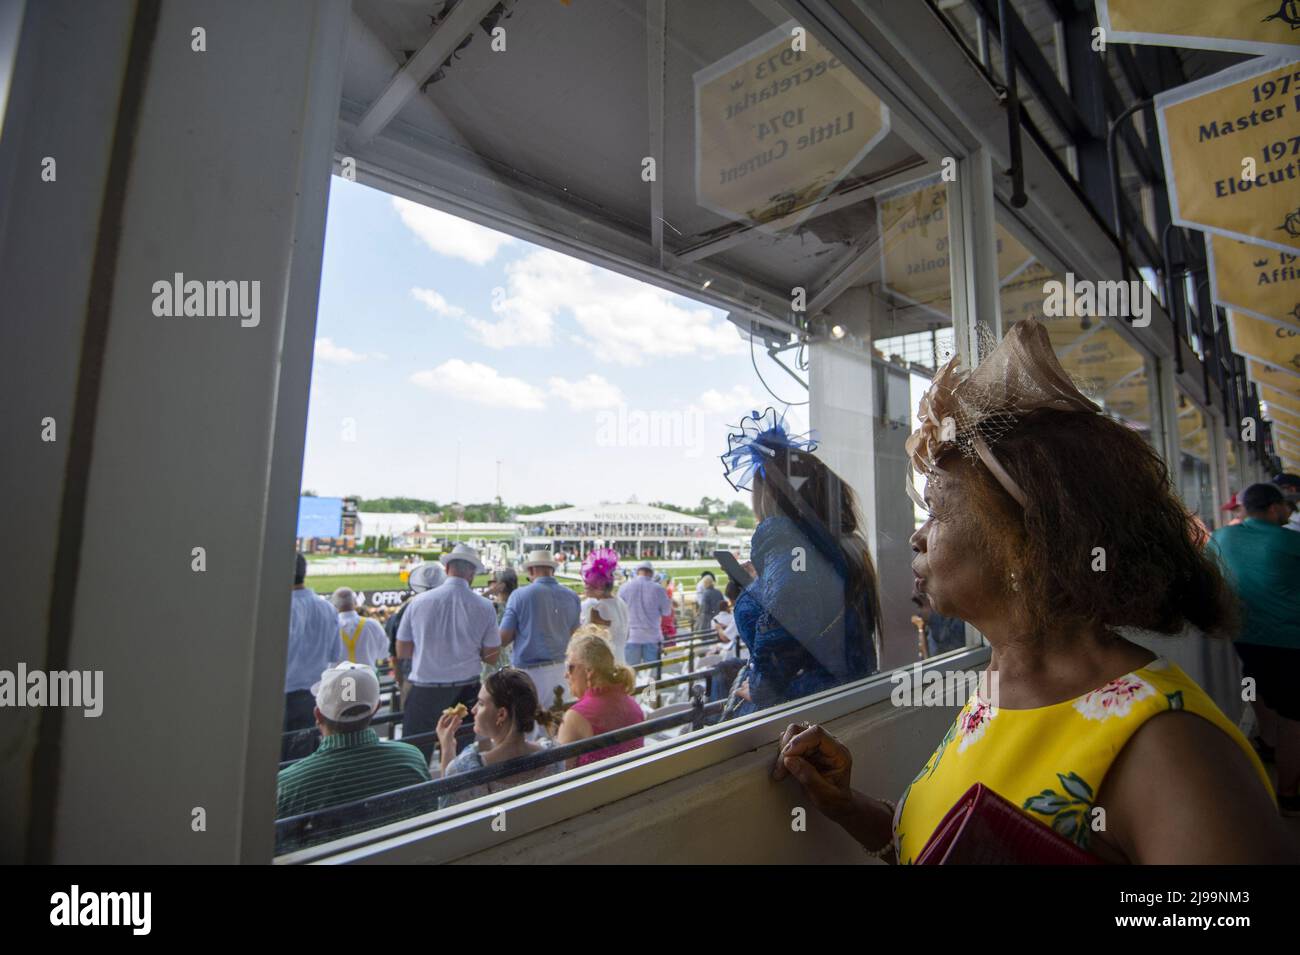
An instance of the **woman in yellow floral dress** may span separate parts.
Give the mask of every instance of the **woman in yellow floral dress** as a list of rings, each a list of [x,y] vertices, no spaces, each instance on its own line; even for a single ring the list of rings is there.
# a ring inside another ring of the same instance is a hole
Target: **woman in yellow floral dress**
[[[971,622],[991,643],[989,692],[974,694],[895,806],[851,789],[851,754],[819,726],[794,723],[785,732],[773,776],[795,775],[817,807],[882,859],[913,863],[948,809],[976,782],[983,783],[1040,822],[1106,861],[1140,863],[1295,862],[1297,849],[1278,812],[1267,774],[1245,738],[1185,672],[1120,635],[1120,627],[1176,634],[1188,621],[1206,633],[1230,635],[1235,624],[1234,604],[1217,569],[1194,544],[1189,514],[1173,494],[1164,464],[1138,433],[1106,417],[1072,385],[1055,358],[1042,324],[1019,322],[974,373],[961,373],[953,361],[938,373],[920,408],[921,427],[907,443],[914,467],[925,476],[928,518],[912,539],[916,585],[939,613]]]

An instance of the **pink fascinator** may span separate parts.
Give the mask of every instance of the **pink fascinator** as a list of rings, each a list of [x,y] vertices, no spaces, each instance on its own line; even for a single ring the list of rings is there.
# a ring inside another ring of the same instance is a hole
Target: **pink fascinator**
[[[600,588],[612,584],[619,559],[617,551],[611,548],[597,548],[589,552],[582,566],[581,574],[585,583],[594,588]]]
[[[992,448],[1026,413],[1043,408],[1083,413],[1100,413],[1100,408],[1079,391],[1054,355],[1046,328],[1037,320],[1029,319],[1014,324],[1005,336],[973,371],[961,371],[957,355],[938,370],[917,408],[921,426],[907,440],[906,449],[914,469],[925,477],[937,471],[940,456],[955,448],[970,458],[978,458],[1007,492],[1023,507],[1028,503],[1024,493],[993,454]],[[907,483],[908,494],[924,508],[910,478]]]

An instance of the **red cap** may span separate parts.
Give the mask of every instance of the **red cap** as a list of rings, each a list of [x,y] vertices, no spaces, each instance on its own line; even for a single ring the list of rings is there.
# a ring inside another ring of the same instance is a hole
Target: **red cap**
[[[1238,501],[1237,494],[1234,492],[1227,502],[1221,508],[1221,510],[1228,511],[1241,506]]]

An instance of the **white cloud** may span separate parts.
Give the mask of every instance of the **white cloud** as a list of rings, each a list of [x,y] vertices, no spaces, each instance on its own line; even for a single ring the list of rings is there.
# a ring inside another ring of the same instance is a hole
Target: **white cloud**
[[[551,394],[561,398],[568,403],[570,410],[576,411],[593,410],[617,407],[625,401],[620,389],[601,376],[593,373],[585,376],[580,380],[571,382],[557,376],[547,379]]]
[[[792,405],[787,407],[760,388],[756,389],[747,384],[737,384],[726,390],[710,389],[699,395],[693,406],[713,421],[717,421],[729,429],[734,428],[754,410],[761,415],[770,407],[774,408],[787,433],[793,436],[809,433],[809,408],[804,405]],[[791,394],[783,397],[793,397],[798,387],[791,387]]]
[[[504,376],[494,368],[477,362],[468,362],[452,358],[433,369],[417,372],[410,377],[412,383],[433,392],[446,395],[454,399],[468,401],[492,407],[528,410],[545,408],[544,394],[540,389],[521,379]]]
[[[466,320],[477,340],[488,347],[496,349],[518,346],[549,346],[552,341],[553,315],[545,309],[525,299],[509,298],[494,306],[493,311],[502,316],[499,321],[493,322],[472,318]]]
[[[476,265],[482,265],[492,260],[501,247],[514,242],[511,237],[437,210],[397,197],[392,197],[391,202],[404,224],[432,250],[443,255],[459,258]]]
[[[705,414],[715,414],[738,419],[754,410],[760,411],[773,402],[762,398],[757,391],[744,384],[738,384],[726,391],[710,389],[700,395],[694,404]]]
[[[413,287],[411,291],[411,296],[435,313],[450,318],[458,318],[465,314],[464,309],[450,304],[441,294],[432,289],[419,288]]]
[[[568,311],[581,332],[574,340],[604,361],[624,365],[643,365],[647,359],[684,356],[709,357],[744,353],[745,347],[730,324],[712,310],[655,287],[550,250],[537,250],[506,265],[507,293],[492,306],[499,319],[496,323],[472,318],[469,323],[480,342],[495,349],[519,345],[550,345],[557,317]]]
[[[370,356],[356,352],[344,346],[334,344],[331,338],[326,337],[317,339],[314,348],[315,361],[333,364],[352,364],[364,361]]]

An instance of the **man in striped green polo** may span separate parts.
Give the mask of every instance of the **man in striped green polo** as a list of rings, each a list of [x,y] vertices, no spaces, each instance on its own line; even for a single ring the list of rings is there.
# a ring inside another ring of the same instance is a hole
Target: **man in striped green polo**
[[[323,738],[315,752],[279,772],[277,786],[277,818],[283,819],[431,780],[426,763],[418,748],[404,742],[382,741],[369,725],[380,703],[379,683],[372,667],[345,662],[325,671],[312,691],[316,701],[314,716]]]

